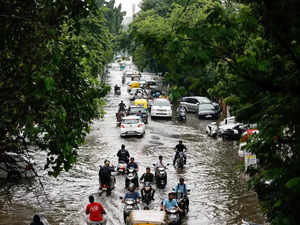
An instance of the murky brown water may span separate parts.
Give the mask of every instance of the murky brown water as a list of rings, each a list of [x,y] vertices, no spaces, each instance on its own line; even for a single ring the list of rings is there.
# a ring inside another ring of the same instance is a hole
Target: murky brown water
[[[69,173],[64,173],[57,179],[45,176],[40,177],[46,190],[41,189],[38,181],[21,181],[17,184],[13,184],[2,181],[0,188],[0,225],[21,225],[29,223],[33,214],[37,212],[45,214],[52,225],[85,225],[85,218],[84,210],[90,194],[94,194],[108,212],[108,225],[116,225],[123,224],[122,210],[123,206],[118,197],[124,194],[124,177],[117,177],[117,187],[110,198],[98,197],[98,169],[105,159],[110,159],[115,166],[117,164],[116,153],[123,142],[139,164],[140,168],[140,176],[144,171],[146,166],[150,166],[156,161],[158,156],[162,155],[171,165],[174,152],[173,148],[181,138],[188,149],[188,166],[182,171],[176,171],[172,166],[168,170],[168,184],[165,190],[157,190],[154,204],[154,208],[159,208],[160,202],[175,185],[179,177],[184,177],[188,186],[191,190],[189,214],[183,223],[187,225],[238,225],[244,219],[259,223],[263,223],[263,218],[259,212],[257,200],[255,193],[247,191],[245,182],[239,177],[239,164],[240,160],[237,155],[237,144],[209,138],[205,135],[205,128],[209,121],[198,120],[194,115],[189,114],[186,124],[175,121],[149,121],[144,139],[134,138],[120,139],[119,130],[115,125],[115,114],[117,106],[121,99],[128,101],[126,87],[122,85],[122,97],[115,97],[112,92],[107,98],[107,105],[105,118],[94,122],[91,133],[87,138],[87,144],[81,148],[78,162]],[[109,84],[121,83],[121,72],[116,68],[111,73],[108,79]],[[40,153],[35,156],[38,163],[42,163],[44,154]]]

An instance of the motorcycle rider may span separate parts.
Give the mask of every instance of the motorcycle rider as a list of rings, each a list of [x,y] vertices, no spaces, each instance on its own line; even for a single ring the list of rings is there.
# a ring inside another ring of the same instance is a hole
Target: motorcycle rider
[[[163,164],[163,156],[160,155],[159,158],[160,159],[156,162],[155,167],[155,177],[157,174],[157,169],[162,167],[165,168],[167,167]]]
[[[176,151],[175,156],[173,162],[174,167],[175,165],[175,163],[178,157],[180,152],[182,152],[184,157],[184,164],[186,164],[186,153],[185,155],[184,150],[188,150],[187,149],[185,145],[184,146],[182,140],[179,140],[179,145],[178,143],[175,147]]]
[[[119,104],[119,112],[125,112],[126,108],[126,106],[124,102],[123,101],[122,99],[121,102]]]
[[[99,172],[99,180],[100,186],[101,188],[103,184],[106,184],[109,188],[111,185],[111,172],[114,172],[114,168],[110,166],[110,162],[109,160],[105,160],[104,162],[104,166],[101,166]]]
[[[117,83],[114,87],[114,92],[117,93],[115,92],[121,88],[119,87]]]
[[[146,169],[146,173],[144,173],[140,179],[141,182],[143,179],[144,184],[146,182],[154,183],[154,176],[151,172],[150,167],[147,167]],[[155,190],[152,187],[151,190],[151,197],[153,201],[154,199]],[[143,199],[145,195],[145,188],[144,186],[141,190],[141,194],[142,198]]]
[[[94,202],[94,196],[90,195],[92,196],[89,196],[89,200],[90,204],[87,205],[86,210],[86,215],[90,214],[89,215],[89,217],[88,224],[92,225],[93,224],[101,222],[103,224],[107,223],[106,222],[102,215],[102,214],[106,214],[106,213],[102,205],[98,202]]]
[[[127,169],[132,168],[134,168],[135,169],[137,178],[136,183],[136,187],[139,187],[138,176],[137,171],[138,173],[138,166],[136,162],[135,164],[134,157],[131,157],[129,163],[127,165]]]
[[[162,202],[161,206],[161,210],[166,211],[170,208],[175,207],[181,212],[182,211],[179,207],[176,199],[175,198],[175,194],[176,193],[172,192],[168,194],[168,198],[167,198]]]
[[[128,164],[129,163],[129,159],[130,155],[128,151],[125,149],[125,145],[123,144],[122,143],[121,148],[118,152],[117,154],[119,163],[121,161],[127,162],[126,163]]]
[[[183,196],[186,197],[187,201],[187,205],[189,205],[189,200],[187,196],[188,195],[188,191],[187,186],[184,182],[184,178],[180,178],[179,181],[179,182],[176,186],[174,190],[178,199],[179,196],[178,193],[183,193]]]
[[[123,200],[124,203],[126,199],[131,198],[129,199],[133,199],[138,203],[139,203],[140,197],[140,196],[139,192],[136,192],[135,190],[135,186],[134,184],[130,184],[129,186],[129,190],[125,195],[124,199]]]

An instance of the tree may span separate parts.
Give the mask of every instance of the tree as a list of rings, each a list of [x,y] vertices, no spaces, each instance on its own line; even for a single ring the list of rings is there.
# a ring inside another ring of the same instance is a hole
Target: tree
[[[0,14],[0,28],[1,32],[0,43],[0,92],[1,106],[0,113],[1,117],[0,122],[0,160],[5,160],[6,153],[11,152],[24,155],[29,151],[42,150],[47,152],[47,162],[45,167],[51,175],[57,176],[63,170],[69,170],[76,160],[78,147],[84,143],[84,139],[89,131],[89,126],[93,119],[100,117],[104,113],[101,109],[103,102],[102,98],[107,93],[108,89],[97,77],[103,72],[104,65],[110,61],[112,57],[111,35],[107,27],[103,8],[97,8],[93,0],[81,1],[48,1],[44,0],[30,1],[8,1],[3,1]]]

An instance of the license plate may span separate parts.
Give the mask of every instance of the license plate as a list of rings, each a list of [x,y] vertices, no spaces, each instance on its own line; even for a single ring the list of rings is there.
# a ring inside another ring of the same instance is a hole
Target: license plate
[[[212,118],[212,115],[207,115],[206,118]]]
[[[174,214],[171,214],[170,217],[170,219],[176,219],[178,217]]]

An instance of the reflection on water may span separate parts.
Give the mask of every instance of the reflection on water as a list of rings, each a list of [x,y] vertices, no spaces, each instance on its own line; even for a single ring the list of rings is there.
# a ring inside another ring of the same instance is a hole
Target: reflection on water
[[[227,224],[234,225],[241,224],[242,219],[250,220],[259,223],[263,223],[263,218],[259,212],[257,199],[255,193],[247,191],[245,181],[240,178],[239,169],[240,160],[237,155],[237,148],[236,143],[208,138],[205,134],[205,127],[209,121],[198,120],[194,115],[189,114],[187,122],[150,120],[147,126],[145,137],[141,139],[135,138],[120,139],[114,116],[120,99],[127,101],[126,87],[122,86],[122,97],[114,96],[112,92],[107,98],[107,105],[105,118],[94,122],[91,133],[87,138],[86,145],[82,146],[77,163],[70,172],[61,174],[59,178],[55,178],[44,176],[40,178],[44,185],[44,190],[37,179],[29,182],[21,181],[16,184],[9,184],[2,181],[0,188],[0,225],[19,225],[28,224],[34,212],[40,212],[46,215],[52,225],[57,224],[85,224],[85,218],[84,211],[90,194],[94,194],[97,200],[102,202],[108,213],[108,225],[114,225],[123,224],[122,212],[123,206],[118,198],[125,193],[123,176],[117,177],[117,186],[111,197],[99,196],[98,191],[98,169],[105,159],[109,159],[116,165],[116,153],[123,142],[129,151],[136,159],[140,166],[140,175],[149,166],[156,161],[159,155],[163,155],[165,160],[171,165],[174,153],[174,147],[180,138],[188,148],[188,157],[187,168],[181,171],[177,171],[171,166],[168,170],[168,184],[165,190],[157,190],[154,205],[158,209],[161,201],[176,184],[179,177],[184,177],[191,191],[190,202],[191,210],[184,224],[192,225],[210,225]],[[113,70],[108,81],[112,86],[116,83],[121,84],[121,73]],[[35,157],[38,164],[42,164],[45,155],[39,152]]]

